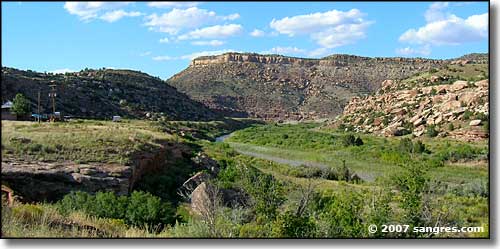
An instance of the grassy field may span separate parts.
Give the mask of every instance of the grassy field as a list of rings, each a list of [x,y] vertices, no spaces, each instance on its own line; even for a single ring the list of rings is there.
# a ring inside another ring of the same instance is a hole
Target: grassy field
[[[162,132],[160,128],[150,122],[135,120],[126,120],[119,122],[84,120],[73,120],[68,122],[50,123],[44,123],[9,121],[2,121],[2,157],[5,159],[9,158],[17,160],[32,161],[74,161],[78,163],[97,162],[109,163],[130,164],[134,153],[151,151],[159,147],[161,143],[173,139],[172,135]]]
[[[488,227],[488,146],[487,141],[475,143],[466,143],[442,138],[440,139],[423,138],[419,140],[425,148],[422,152],[409,152],[407,147],[403,146],[402,138],[386,138],[365,134],[354,134],[362,139],[363,144],[358,146],[352,145],[346,146],[343,142],[345,136],[350,135],[342,132],[318,130],[319,124],[313,124],[283,125],[272,124],[263,126],[256,126],[235,132],[226,142],[229,146],[242,153],[251,152],[271,158],[282,158],[289,161],[306,162],[313,166],[317,164],[329,167],[334,169],[342,166],[344,161],[349,170],[359,175],[365,181],[357,184],[314,178],[320,191],[328,190],[339,193],[344,190],[353,191],[366,191],[371,192],[388,188],[399,193],[391,182],[406,171],[405,165],[414,164],[426,168],[425,172],[428,188],[433,190],[426,197],[432,200],[436,213],[443,213],[446,209],[449,224],[464,224]],[[307,177],[297,172],[306,170],[311,167],[286,165],[268,162],[267,164],[254,164],[265,172],[273,174],[279,179],[303,185],[308,181]],[[403,196],[396,194],[392,200],[394,215],[392,222],[401,223],[403,213],[396,207]],[[417,140],[407,136],[412,143],[416,145]],[[483,233],[466,236],[483,236],[488,233]]]
[[[86,202],[82,199],[73,203],[73,208],[61,210],[61,202],[30,204],[16,203],[9,208],[2,200],[2,231],[4,236],[13,237],[209,237],[280,237],[284,238],[305,237],[365,238],[398,237],[488,237],[488,143],[464,143],[443,139],[384,138],[365,134],[354,134],[321,130],[319,123],[281,124],[257,124],[234,133],[223,142],[213,142],[215,137],[248,124],[228,124],[213,122],[173,122],[166,124],[143,121],[127,121],[120,123],[93,121],[78,121],[58,124],[39,124],[20,122],[7,122],[2,124],[7,137],[2,137],[3,154],[8,149],[7,156],[19,158],[65,160],[71,148],[96,152],[111,147],[107,144],[98,145],[97,139],[116,142],[133,151],[129,136],[151,146],[163,140],[172,140],[192,144],[218,162],[221,171],[209,183],[221,189],[244,192],[249,203],[242,206],[229,206],[219,203],[210,215],[193,213],[188,203],[179,200],[174,202],[177,187],[173,182],[183,183],[190,160],[179,162],[179,169],[147,176],[139,188],[159,203],[170,204],[169,222],[140,224],[141,216],[131,216],[128,209],[117,214],[111,204],[125,199],[107,195],[108,199]],[[369,234],[367,228],[371,224],[410,224],[414,226],[480,226],[486,230],[478,233],[436,234],[429,233],[419,234],[394,233],[390,234]],[[61,139],[64,151],[31,151],[25,147],[34,142],[42,146],[50,146]],[[126,160],[126,155],[121,153],[92,160]],[[144,210],[154,210],[149,201],[139,199],[134,205],[146,205]],[[350,176],[355,173],[363,180],[355,180]],[[47,132],[49,125],[54,125],[51,134]],[[74,159],[81,160],[79,154],[75,152]],[[29,143],[23,144],[23,139],[29,139]],[[172,180],[182,175],[182,179]]]
[[[424,138],[419,140],[425,145],[426,153],[409,153],[401,148],[401,138],[389,138],[379,137],[367,134],[355,134],[363,140],[363,146],[343,146],[342,140],[346,133],[317,131],[319,124],[313,124],[287,125],[277,125],[257,126],[239,131],[226,140],[232,147],[244,151],[249,151],[286,158],[292,160],[316,162],[333,167],[341,166],[344,160],[350,169],[371,181],[379,177],[388,177],[399,170],[398,165],[410,160],[417,161],[424,161],[436,166],[431,171],[436,180],[457,184],[486,181],[488,177],[487,161],[488,155],[488,148],[487,141],[478,143],[468,143],[443,139],[434,139]]]

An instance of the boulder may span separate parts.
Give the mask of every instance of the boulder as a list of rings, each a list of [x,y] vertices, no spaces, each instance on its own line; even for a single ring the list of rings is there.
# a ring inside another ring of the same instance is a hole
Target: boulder
[[[480,120],[474,120],[470,121],[469,125],[472,126],[476,126],[480,125],[482,121]]]
[[[393,130],[392,135],[395,136],[401,136],[406,135],[410,133],[406,128],[402,127],[397,127],[397,128]]]
[[[477,87],[479,87],[488,88],[489,86],[489,80],[487,79],[479,81],[478,81],[473,84]]]
[[[425,122],[424,118],[420,118],[416,120],[413,122],[413,124],[415,127],[425,123]]]
[[[441,105],[440,110],[444,112],[445,111],[452,110],[461,107],[461,105],[460,101],[452,100],[450,100],[445,102]]]
[[[196,156],[191,159],[199,168],[208,170],[211,174],[216,175],[217,175],[220,170],[220,167],[216,161],[209,157],[205,154],[201,152],[199,152]]]
[[[198,172],[183,183],[183,185],[178,189],[178,193],[182,196],[186,198],[187,198],[192,195],[193,190],[197,188],[201,183],[205,182],[211,178],[210,175],[204,172]]]
[[[457,81],[455,81],[450,87],[451,90],[454,91],[458,91],[468,87],[468,83],[467,81],[459,80]]]

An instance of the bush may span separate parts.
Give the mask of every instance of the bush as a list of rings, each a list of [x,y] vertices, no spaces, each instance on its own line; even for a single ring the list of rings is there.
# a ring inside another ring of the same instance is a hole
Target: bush
[[[134,191],[130,197],[125,216],[127,223],[138,226],[151,225],[170,224],[175,221],[174,215],[176,210],[168,203],[162,203],[159,197],[152,196],[151,194],[140,191]]]
[[[360,137],[355,137],[354,135],[350,134],[343,136],[341,141],[343,146],[347,147],[350,146],[359,146],[363,145],[363,141],[362,140]]]
[[[439,132],[436,130],[435,125],[431,125],[427,127],[426,134],[429,137],[435,137],[437,136]]]
[[[307,238],[314,237],[315,229],[315,223],[311,221],[308,216],[298,216],[289,211],[279,216],[273,225],[272,233],[274,237],[291,238]]]
[[[407,153],[421,153],[428,152],[428,151],[425,146],[421,141],[416,141],[418,142],[413,143],[410,138],[404,138],[400,140],[399,149],[399,151]]]
[[[70,193],[57,203],[57,208],[61,214],[66,215],[74,211],[80,210],[90,215],[103,218],[122,219],[129,225],[133,225],[141,227],[148,226],[155,226],[169,224],[173,224],[176,218],[175,214],[176,210],[167,202],[162,202],[160,198],[141,191],[134,191],[130,197],[124,196],[117,196],[112,192],[99,192],[94,195],[80,191]]]
[[[363,236],[362,235],[365,230],[363,226],[363,211],[364,205],[363,196],[355,191],[351,192],[346,192],[344,191],[334,196],[316,197],[313,202],[313,208],[318,214],[318,227],[323,228],[317,232],[317,235],[321,237],[350,238]]]

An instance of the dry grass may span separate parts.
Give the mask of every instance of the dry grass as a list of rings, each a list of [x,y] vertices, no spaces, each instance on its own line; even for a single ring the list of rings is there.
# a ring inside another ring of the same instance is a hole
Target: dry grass
[[[120,122],[77,120],[69,122],[53,123],[44,123],[9,121],[2,121],[2,155],[4,159],[10,159],[28,161],[73,161],[81,163],[92,162],[98,162],[126,164],[130,163],[131,157],[135,152],[152,150],[159,146],[159,142],[172,139],[170,135],[161,131],[150,122],[137,120]]]

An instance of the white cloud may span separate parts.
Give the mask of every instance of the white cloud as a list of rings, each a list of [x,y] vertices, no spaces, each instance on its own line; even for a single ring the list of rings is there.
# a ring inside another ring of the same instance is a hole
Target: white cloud
[[[180,8],[185,7],[192,7],[196,6],[200,4],[200,2],[149,2],[147,5],[151,7],[160,8],[169,8],[176,7]]]
[[[224,41],[216,40],[211,40],[209,41],[195,41],[191,42],[192,45],[201,46],[220,46],[226,43]]]
[[[431,49],[429,45],[427,45],[417,48],[408,47],[396,49],[396,53],[400,55],[410,56],[411,55],[423,55],[425,56],[430,55],[431,51]]]
[[[190,54],[185,55],[178,57],[181,59],[187,59],[191,60],[198,57],[202,56],[206,56],[219,55],[224,53],[233,52],[239,52],[234,50],[228,49],[223,49],[225,50],[207,51],[197,52]]]
[[[152,58],[153,60],[158,61],[162,61],[175,60],[176,58],[177,57],[165,56],[156,56]]]
[[[332,48],[353,43],[356,41],[365,37],[365,30],[374,22],[365,20],[362,18],[366,15],[357,9],[352,9],[346,12],[335,10],[325,12],[319,12],[310,14],[287,17],[277,20],[273,19],[269,26],[281,34],[292,36],[301,35],[310,35],[310,37],[320,45],[327,48]]]
[[[152,52],[150,51],[145,51],[147,52],[140,53],[139,56],[142,56],[140,57],[151,55]]]
[[[62,74],[70,72],[74,72],[76,71],[71,69],[65,68],[63,69],[58,69],[51,71],[50,72],[54,74]]]
[[[450,4],[447,2],[435,2],[429,6],[424,15],[427,22],[432,22],[436,21],[445,20],[447,15],[451,15],[448,13],[444,13],[443,10],[447,8]]]
[[[73,15],[77,15],[81,20],[88,21],[99,17],[103,12],[116,10],[121,8],[131,3],[129,2],[65,2],[64,7],[69,13]]]
[[[233,13],[235,14],[231,14],[226,16],[221,17],[222,20],[235,20],[241,17],[240,16],[238,13]]]
[[[209,11],[204,9],[200,9],[196,7],[192,7],[187,9],[179,9],[175,8],[168,12],[161,15],[153,14],[146,17],[147,21],[145,25],[156,31],[168,33],[172,35],[176,34],[183,29],[196,28],[222,20],[228,20],[237,16],[239,17],[239,14],[233,14],[226,16],[219,16],[213,11]]]
[[[217,25],[195,30],[179,36],[178,39],[181,40],[199,39],[208,38],[226,38],[240,33],[243,29],[241,25],[237,24],[229,24],[227,25]]]
[[[488,36],[488,13],[469,16],[468,18],[464,19],[452,14],[443,12],[448,5],[443,3],[438,4],[436,3],[431,5],[425,14],[426,25],[416,29],[410,29],[405,32],[399,37],[399,41],[415,44],[446,45],[458,45],[463,43],[480,41],[486,39]]]
[[[161,43],[169,43],[170,42],[169,38],[166,37],[161,39],[158,41]]]
[[[251,36],[256,37],[261,37],[265,35],[265,32],[261,30],[257,29],[254,29],[250,34]]]
[[[323,47],[319,47],[321,48],[318,48],[308,52],[308,56],[313,57],[323,57],[331,53],[331,49]]]
[[[197,52],[180,56],[174,57],[166,55],[164,56],[156,56],[152,58],[153,60],[157,61],[161,61],[180,60],[191,60],[198,57],[203,56],[219,55],[224,53],[233,52],[239,52],[231,49],[223,49],[225,50],[205,51]]]
[[[282,47],[278,46],[278,47],[271,48],[271,49],[266,51],[262,51],[261,53],[266,54],[278,54],[282,55],[291,54],[305,54],[306,52],[306,50],[297,48],[298,47]]]
[[[135,12],[137,11],[131,12],[127,12],[123,10],[119,10],[107,12],[99,18],[108,22],[114,22],[124,17],[135,17],[143,15],[141,12]]]
[[[366,23],[354,24],[345,24],[336,26],[331,28],[328,28],[324,31],[319,32],[311,34],[311,38],[317,42],[320,46],[327,48],[333,48],[355,43],[356,41],[366,37],[365,32],[368,26],[372,24],[372,22],[364,22]]]

